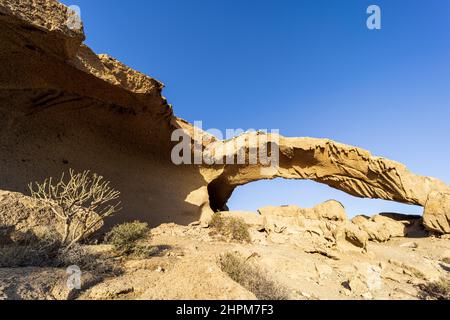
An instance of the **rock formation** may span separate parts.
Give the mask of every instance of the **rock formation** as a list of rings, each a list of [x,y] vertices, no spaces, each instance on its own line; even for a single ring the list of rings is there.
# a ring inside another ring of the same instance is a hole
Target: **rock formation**
[[[382,213],[371,218],[363,216],[358,216],[349,221],[342,203],[331,199],[312,208],[301,208],[297,206],[270,206],[261,208],[256,212],[238,212],[232,211],[220,213],[224,217],[232,217],[242,219],[255,230],[264,231],[271,236],[278,237],[278,242],[283,241],[296,243],[299,238],[303,243],[312,236],[317,242],[329,247],[337,247],[341,249],[366,249],[368,241],[379,243],[387,242],[391,239],[412,236],[423,236],[425,231],[420,221],[422,217],[396,214]],[[287,237],[281,240],[283,236]]]
[[[424,224],[431,230],[440,233],[450,233],[450,193],[446,193],[432,192],[429,196],[425,206],[424,217]]]
[[[70,168],[81,171],[87,168],[108,178],[117,189],[121,191],[125,214],[116,219],[136,219],[147,220],[154,225],[171,220],[186,224],[199,218],[199,207],[184,201],[192,191],[207,184],[196,167],[173,165],[170,158],[171,144],[171,134],[177,122],[165,98],[161,96],[162,84],[127,67],[113,59],[103,55],[98,56],[82,44],[84,37],[83,30],[71,30],[66,25],[68,12],[66,7],[53,0],[40,1],[20,0],[8,1],[0,0],[0,7],[0,160],[0,189],[28,194],[27,184],[32,181],[42,181],[45,177],[56,176]]]
[[[209,186],[210,192],[214,201],[213,206],[219,208],[226,203],[235,188],[240,185],[262,179],[270,179],[280,177],[288,179],[308,179],[323,183],[352,195],[359,197],[382,199],[423,206],[427,203],[429,194],[436,191],[449,192],[449,186],[437,179],[415,175],[408,171],[406,167],[400,163],[383,158],[373,156],[366,150],[323,139],[303,138],[287,138],[269,134],[265,140],[267,140],[267,150],[275,140],[279,147],[280,155],[279,165],[274,172],[261,171],[262,165],[225,165],[220,168],[222,172],[213,179]],[[236,139],[250,139],[250,133],[230,141],[214,141],[209,147],[216,158],[226,157],[231,155],[214,154],[216,150],[229,150],[233,149],[222,146],[224,144],[236,143]],[[250,143],[245,144],[245,150],[236,149],[234,157],[241,152],[248,154],[255,146]]]
[[[370,155],[368,151],[327,140],[308,138],[288,138],[267,134],[267,150],[273,150],[275,140],[280,152],[280,161],[276,167],[266,171],[261,164],[221,165],[175,165],[170,156],[175,143],[170,140],[174,130],[182,128],[195,141],[192,125],[174,116],[172,109],[161,94],[163,85],[106,55],[97,55],[82,43],[85,37],[82,26],[71,29],[67,22],[71,14],[66,7],[54,0],[0,0],[0,190],[26,193],[27,183],[51,176],[60,176],[61,172],[73,168],[80,171],[88,169],[107,177],[122,194],[123,213],[110,222],[137,219],[147,221],[154,225],[166,222],[185,224],[201,219],[207,221],[213,212],[225,209],[227,201],[236,187],[253,181],[280,177],[290,179],[308,179],[323,183],[358,197],[376,198],[426,206],[424,221],[429,230],[441,233],[449,233],[449,216],[439,203],[448,204],[449,186],[436,179],[414,175],[399,163]],[[216,159],[250,154],[252,149],[250,132],[230,141],[219,141],[204,133],[209,139],[201,142],[206,154]],[[235,143],[238,139],[248,141],[245,147],[229,152],[226,146]]]

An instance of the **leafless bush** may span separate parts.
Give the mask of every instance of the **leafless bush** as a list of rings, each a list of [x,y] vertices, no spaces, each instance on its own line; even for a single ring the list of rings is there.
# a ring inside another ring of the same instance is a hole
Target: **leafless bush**
[[[239,254],[230,252],[224,254],[219,257],[218,262],[219,266],[223,272],[227,273],[231,279],[238,283],[251,292],[260,300],[284,300],[288,299],[287,289],[282,286],[271,279],[269,277],[266,272],[256,265],[251,263]]]
[[[59,181],[55,183],[52,178],[45,179],[43,183],[36,182],[29,184],[32,197],[43,201],[48,204],[50,208],[57,218],[62,220],[64,224],[64,229],[61,242],[64,247],[71,247],[88,236],[104,219],[119,211],[120,202],[111,203],[119,198],[120,192],[112,188],[109,181],[104,180],[102,176],[85,171],[82,173],[76,173],[70,168],[68,180],[63,173]]]

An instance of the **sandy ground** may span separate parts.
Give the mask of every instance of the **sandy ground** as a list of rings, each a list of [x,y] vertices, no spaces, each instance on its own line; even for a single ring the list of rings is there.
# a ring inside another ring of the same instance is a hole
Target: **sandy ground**
[[[67,290],[64,285],[67,278],[64,269],[23,268],[19,269],[0,269],[0,299],[66,299],[70,298],[85,299],[256,299],[254,294],[232,280],[220,270],[217,261],[219,255],[228,252],[238,252],[265,270],[268,277],[287,289],[290,299],[418,299],[420,290],[418,285],[449,276],[450,266],[441,260],[450,256],[450,240],[431,237],[425,238],[395,238],[384,244],[370,243],[367,253],[333,248],[318,247],[313,239],[298,241],[264,233],[252,232],[253,243],[246,244],[229,241],[219,236],[211,234],[211,230],[196,226],[186,227],[168,224],[152,230],[152,237],[146,241],[159,249],[152,258],[141,260],[129,260],[124,262],[124,274],[96,281],[87,273],[83,275],[84,288],[82,292]],[[93,246],[92,250],[109,250],[109,246]]]

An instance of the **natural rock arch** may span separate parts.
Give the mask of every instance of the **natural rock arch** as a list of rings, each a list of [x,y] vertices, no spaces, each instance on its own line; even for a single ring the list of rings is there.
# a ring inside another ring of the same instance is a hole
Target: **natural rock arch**
[[[307,179],[315,181],[345,192],[356,197],[389,200],[407,204],[425,206],[430,192],[449,192],[449,187],[443,182],[434,178],[419,176],[412,173],[403,165],[397,162],[383,158],[373,156],[366,150],[324,139],[304,138],[287,138],[280,136],[267,134],[267,144],[277,143],[280,157],[278,166],[270,175],[262,164],[246,165],[227,164],[222,166],[218,175],[210,179],[208,186],[208,191],[211,209],[216,212],[226,209],[226,204],[236,187],[258,180],[279,178],[292,179]],[[206,151],[217,159],[229,156],[221,150],[231,150],[224,147],[224,144],[234,143],[232,139],[228,141],[215,141],[208,145]],[[235,156],[240,152],[244,152],[248,156],[249,150],[257,147],[251,144],[251,139],[244,136],[235,139],[243,139],[249,143],[243,145],[245,150],[235,149]]]
[[[70,167],[79,170],[90,169],[105,176],[121,191],[125,213],[110,223],[137,219],[149,222],[154,225],[165,222],[187,224],[199,219],[207,221],[214,210],[222,209],[236,187],[253,181],[280,177],[288,179],[310,179],[359,197],[376,198],[426,206],[424,221],[428,228],[439,232],[450,233],[450,190],[446,184],[436,179],[414,175],[397,162],[373,156],[367,151],[328,140],[308,138],[289,138],[267,135],[269,143],[276,141],[280,151],[280,163],[272,171],[259,164],[225,165],[175,165],[170,157],[172,148],[171,135],[175,129],[184,128],[190,136],[192,125],[177,118],[161,93],[163,84],[134,70],[106,55],[97,55],[82,43],[85,38],[82,26],[74,31],[67,26],[68,8],[54,0],[25,0],[0,2],[0,163],[0,189],[25,193],[28,182],[59,175]],[[239,151],[250,155],[251,144],[230,154],[224,153],[224,146],[234,143],[236,139],[225,141],[212,140],[202,144],[208,154],[216,158],[237,157]],[[247,133],[237,139],[250,140],[251,134]]]

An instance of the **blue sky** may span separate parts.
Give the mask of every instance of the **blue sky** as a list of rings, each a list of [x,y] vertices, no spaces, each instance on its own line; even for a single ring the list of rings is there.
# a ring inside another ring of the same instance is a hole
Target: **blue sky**
[[[98,53],[107,53],[129,65],[165,83],[164,94],[173,105],[176,114],[189,121],[202,120],[204,128],[279,129],[282,135],[324,137],[362,147],[379,156],[384,156],[404,163],[415,173],[437,177],[450,184],[449,160],[450,156],[450,1],[440,0],[303,0],[157,0],[108,1],[104,0],[67,0],[62,3],[80,6],[87,36],[86,43]],[[253,210],[264,205],[296,204],[307,207],[330,198],[341,200],[350,214],[395,211],[407,213],[420,213],[421,209],[377,200],[357,199],[312,182],[275,180],[252,183],[237,190],[230,202],[231,209]],[[382,30],[368,30],[366,26],[366,8],[373,3],[379,5],[382,11]]]

